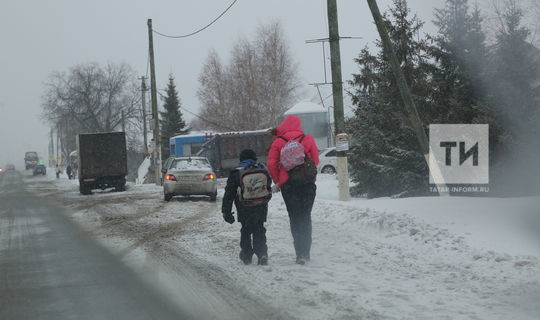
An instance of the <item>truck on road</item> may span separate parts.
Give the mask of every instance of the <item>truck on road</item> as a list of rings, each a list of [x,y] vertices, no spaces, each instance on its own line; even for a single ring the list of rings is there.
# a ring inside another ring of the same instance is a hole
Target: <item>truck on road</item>
[[[268,130],[260,130],[256,131],[251,131],[224,133],[215,134],[210,140],[203,145],[201,150],[196,154],[207,158],[211,164],[214,170],[219,177],[226,177],[232,169],[236,167],[239,161],[239,155],[242,150],[247,149],[251,149],[255,151],[258,158],[258,162],[267,163],[267,158],[268,150],[273,140],[272,136]]]
[[[80,193],[84,195],[90,194],[92,189],[99,189],[114,188],[118,191],[125,191],[126,178],[127,172],[127,159],[126,138],[124,132],[111,132],[109,133],[79,134],[77,138],[78,162],[79,160],[78,170]]]
[[[25,168],[26,170],[33,169],[38,163],[39,158],[37,152],[33,151],[29,151],[25,153],[24,161],[25,163]]]

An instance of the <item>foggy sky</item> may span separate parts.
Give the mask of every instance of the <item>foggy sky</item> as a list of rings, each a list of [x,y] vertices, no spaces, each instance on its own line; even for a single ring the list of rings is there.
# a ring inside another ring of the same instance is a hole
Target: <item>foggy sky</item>
[[[152,17],[155,30],[170,34],[185,34],[205,25],[230,4],[230,0],[165,1],[119,0],[112,1],[106,0],[81,1],[77,0],[0,0],[0,69],[2,73],[0,80],[0,167],[10,162],[22,168],[24,151],[37,150],[43,158],[47,156],[48,136],[49,129],[40,117],[41,110],[40,99],[44,89],[43,85],[51,71],[65,71],[73,65],[90,62],[126,62],[134,68],[139,75],[146,75],[147,66],[147,19]],[[165,88],[170,72],[174,74],[183,107],[198,113],[199,104],[196,94],[199,73],[209,50],[213,47],[225,62],[235,41],[242,36],[250,37],[259,24],[274,20],[281,21],[295,58],[299,62],[301,79],[306,85],[306,99],[316,96],[316,90],[306,84],[324,80],[321,44],[306,44],[304,40],[327,37],[326,0],[240,0],[226,15],[210,28],[194,37],[185,39],[169,39],[154,35],[157,82],[159,88]],[[343,76],[345,82],[357,71],[353,59],[365,45],[371,45],[378,36],[365,0],[339,0],[338,5],[340,36],[364,37],[362,40],[341,41]],[[435,29],[431,22],[433,9],[442,5],[444,0],[409,0],[409,6],[427,23],[423,32],[434,33]],[[391,0],[378,0],[382,11],[389,7]],[[324,88],[323,97],[331,92],[330,88]],[[192,119],[191,115],[183,113],[188,120]]]

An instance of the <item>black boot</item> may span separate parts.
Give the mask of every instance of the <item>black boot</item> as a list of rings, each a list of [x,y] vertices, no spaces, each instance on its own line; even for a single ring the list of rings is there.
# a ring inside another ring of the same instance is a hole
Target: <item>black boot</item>
[[[308,259],[306,257],[302,256],[297,256],[296,261],[296,263],[301,265],[305,265]]]
[[[267,255],[263,255],[259,257],[258,258],[258,265],[268,265],[268,257]]]
[[[252,254],[245,254],[242,250],[239,255],[240,260],[246,265],[250,265],[252,262]]]

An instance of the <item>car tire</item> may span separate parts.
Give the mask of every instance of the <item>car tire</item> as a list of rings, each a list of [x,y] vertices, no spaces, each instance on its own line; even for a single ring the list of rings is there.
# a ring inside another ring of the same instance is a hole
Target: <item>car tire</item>
[[[173,195],[169,193],[164,193],[164,201],[168,202],[172,199]]]
[[[326,174],[336,174],[336,170],[335,167],[331,166],[332,165],[327,165],[322,168],[321,173]]]
[[[215,202],[217,199],[217,191],[211,194],[210,195],[210,200],[211,202]]]
[[[126,188],[125,184],[121,183],[122,184],[118,184],[115,188],[116,191],[119,192],[123,192],[127,189]]]

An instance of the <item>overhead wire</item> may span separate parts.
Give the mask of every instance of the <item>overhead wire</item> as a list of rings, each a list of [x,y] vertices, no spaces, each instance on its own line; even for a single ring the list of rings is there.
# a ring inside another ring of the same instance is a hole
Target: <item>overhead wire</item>
[[[224,129],[231,131],[237,131],[237,130],[223,125],[212,121],[205,118],[181,106],[179,106],[180,109],[192,115],[205,122]],[[158,91],[158,95],[159,94],[161,98],[167,98],[162,93]]]
[[[235,4],[239,0],[233,0],[228,7],[209,23],[201,28],[193,32],[183,35],[169,35],[165,34],[153,29],[152,32],[156,34],[164,37],[177,39],[182,38],[186,38],[197,34],[203,31],[208,28],[216,22],[230,10]],[[180,109],[208,123],[227,130],[234,131],[236,130],[220,124],[216,123],[201,116],[187,109],[180,106]],[[148,58],[146,75],[148,78],[148,73],[150,62],[148,54]],[[165,96],[158,91],[158,94],[163,98]]]
[[[203,27],[193,32],[187,34],[174,36],[173,35],[169,35],[159,32],[158,31],[154,29],[152,30],[154,33],[164,37],[171,38],[179,39],[180,38],[186,38],[194,35],[199,33],[203,31],[209,27],[217,21],[224,15],[229,11],[238,0],[234,0],[224,11],[209,23]]]

